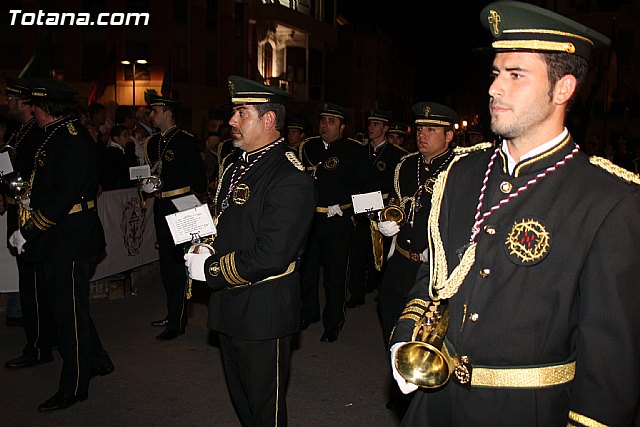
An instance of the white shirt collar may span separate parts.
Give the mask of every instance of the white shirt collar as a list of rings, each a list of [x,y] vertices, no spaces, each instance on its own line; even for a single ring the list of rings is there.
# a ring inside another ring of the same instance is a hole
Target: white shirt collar
[[[124,153],[125,153],[125,148],[120,145],[117,143],[111,140],[109,140],[108,145],[108,147],[115,147],[119,149]]]
[[[538,155],[544,152],[549,150],[564,140],[568,133],[566,126],[561,133],[561,134],[549,141],[541,145],[534,148],[520,157],[520,162]],[[505,138],[502,142],[502,149],[503,153],[507,156],[507,166],[509,174],[513,174],[515,168],[518,162],[510,155],[507,144],[507,140]]]

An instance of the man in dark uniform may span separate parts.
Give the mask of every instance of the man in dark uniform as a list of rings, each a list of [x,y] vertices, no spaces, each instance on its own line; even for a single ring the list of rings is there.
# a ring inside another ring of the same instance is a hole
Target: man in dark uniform
[[[404,149],[404,138],[407,131],[407,126],[403,123],[397,122],[389,124],[389,128],[386,134],[386,138],[387,142],[397,146]]]
[[[382,268],[385,249],[390,246],[390,239],[382,239],[374,223],[372,228],[368,214],[358,214],[356,218],[356,225],[350,253],[350,273],[349,290],[351,295],[347,303],[347,308],[354,308],[365,303],[365,291],[371,292],[377,289],[382,276]],[[406,150],[387,142],[386,137],[392,117],[392,112],[379,109],[372,109],[368,115],[368,143],[366,147],[369,159],[376,173],[377,180],[374,189],[381,191],[384,201],[393,193],[393,179],[395,167],[403,156],[407,154]]]
[[[278,88],[270,87],[236,76],[230,76],[229,83],[234,112],[230,120],[233,137],[243,154],[223,175],[214,204],[217,232],[213,245],[216,254],[186,254],[184,258],[191,278],[206,282],[212,292],[209,305],[209,328],[219,333],[222,356],[228,385],[234,405],[243,426],[287,425],[287,415],[285,395],[289,375],[292,338],[300,327],[300,283],[299,264],[314,210],[314,191],[312,181],[295,155],[286,145],[280,131],[284,126],[286,92]]]
[[[321,263],[324,267],[323,276],[326,300],[323,314],[324,332],[320,340],[331,342],[336,341],[345,319],[345,310],[349,249],[354,229],[351,195],[368,191],[370,187],[375,187],[376,177],[366,152],[358,142],[343,136],[343,132],[350,117],[342,107],[332,103],[323,103],[320,108],[319,136],[306,139],[300,146],[300,159],[315,181],[317,200],[316,211],[304,257],[302,276],[302,329],[306,329],[310,324],[320,320],[319,289],[319,270]]]
[[[449,169],[441,173],[434,187],[429,229],[431,272],[429,280],[417,283],[393,334],[391,352],[396,380],[405,393],[418,388],[399,374],[401,369],[408,378],[414,366],[405,360],[412,330],[419,318],[434,305],[430,298],[449,302],[446,310],[436,306],[439,316],[424,316],[436,320],[432,344],[451,356],[451,379],[432,393],[416,392],[403,421],[403,425],[500,426],[631,426],[640,400],[640,320],[638,316],[640,253],[640,190],[638,177],[601,158],[589,157],[581,151],[565,126],[566,112],[586,73],[591,47],[604,47],[610,42],[606,37],[578,23],[541,8],[520,2],[495,2],[482,9],[481,20],[494,37],[493,83],[489,86],[491,129],[502,138],[496,148],[454,158]],[[434,336],[446,330],[446,347]]]
[[[394,196],[399,202],[404,214],[404,221],[401,226],[394,221],[381,221],[378,226],[381,234],[388,237],[393,237],[393,244],[379,291],[378,309],[382,324],[384,341],[388,342],[393,328],[407,302],[407,296],[415,282],[419,266],[424,262],[428,262],[423,253],[427,246],[427,221],[431,203],[431,196],[433,185],[438,174],[445,169],[453,158],[454,125],[458,120],[458,114],[448,106],[433,102],[419,102],[412,107],[415,116],[416,136],[419,151],[405,156],[396,167],[394,179]],[[391,399],[386,406],[390,409],[402,410],[409,401],[404,398],[394,386]]]
[[[165,216],[179,211],[171,199],[191,194],[204,195],[207,183],[203,162],[193,135],[177,127],[175,121],[175,115],[180,101],[169,96],[149,95],[149,105],[151,112],[151,119],[160,132],[150,137],[146,147],[146,163],[150,165],[152,174],[160,178],[162,185],[159,190],[149,179],[142,184],[143,191],[154,194],[154,220],[158,245],[161,276],[167,299],[167,314],[165,318],[151,322],[152,326],[165,326],[164,331],[157,336],[157,340],[171,340],[183,334],[188,320],[188,307],[186,295],[186,277],[183,260],[184,250],[182,245],[175,245]]]
[[[66,83],[45,78],[31,84],[33,114],[38,125],[44,129],[45,135],[35,154],[34,168],[31,179],[30,211],[26,222],[11,236],[10,241],[20,254],[24,249],[26,259],[35,265],[36,282],[42,291],[57,328],[58,346],[63,362],[58,392],[37,408],[42,412],[64,409],[88,397],[89,380],[96,375],[107,375],[115,369],[102,345],[89,312],[89,280],[94,267],[96,256],[104,250],[105,242],[103,229],[96,210],[96,197],[99,175],[98,161],[95,146],[88,132],[77,119],[77,106],[74,102],[75,90]]]
[[[287,138],[286,136],[287,145],[297,153],[299,149],[301,142],[311,136],[311,127],[307,120],[301,116],[297,116],[291,118],[287,120],[286,124]]]
[[[50,315],[43,294],[42,284],[36,284],[34,264],[28,260],[25,254],[15,254],[18,268],[19,289],[23,315],[25,333],[27,341],[21,355],[6,362],[5,367],[9,369],[23,368],[53,361],[51,347],[56,341],[56,332],[52,325]],[[13,180],[21,179],[23,183],[29,183],[31,178],[36,150],[40,147],[44,139],[44,132],[37,124],[31,112],[30,96],[31,92],[28,81],[24,79],[13,79],[7,78],[7,88],[6,92],[10,114],[20,122],[21,126],[11,137],[8,145],[12,147],[12,162],[15,174]],[[9,188],[7,215],[7,237],[11,236],[19,227],[19,214],[29,207],[23,207],[20,198],[22,191],[18,190],[13,195]]]

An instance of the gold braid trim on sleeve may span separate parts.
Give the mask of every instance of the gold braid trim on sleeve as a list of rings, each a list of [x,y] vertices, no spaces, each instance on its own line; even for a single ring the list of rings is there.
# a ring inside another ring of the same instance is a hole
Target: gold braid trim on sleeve
[[[415,304],[426,309],[429,305],[431,303],[427,301],[419,298],[417,298],[410,300],[406,305],[407,307]]]
[[[587,427],[607,427],[607,425],[603,424],[584,415],[577,413],[573,411],[569,411],[569,418],[570,420],[581,424]]]
[[[434,261],[429,263],[430,267],[430,274],[429,293],[431,298],[435,301],[442,299],[447,299],[456,294],[460,286],[470,270],[475,261],[475,255],[476,243],[471,243],[466,250],[459,264],[449,277],[445,251],[440,232],[439,221],[441,205],[448,176],[452,166],[462,157],[455,157],[449,165],[446,170],[439,174],[433,188],[432,201],[432,205],[428,221],[429,259]]]
[[[414,306],[410,306],[405,308],[402,313],[404,316],[404,314],[415,313],[419,316],[421,316],[426,310],[422,308]]]
[[[601,168],[614,175],[630,183],[636,184],[640,184],[640,176],[632,172],[613,163],[607,159],[601,157],[595,156],[590,156],[589,159],[590,163]]]
[[[418,322],[420,320],[420,316],[418,316],[414,314],[403,314],[402,316],[401,314],[400,320],[405,319],[410,319],[414,321],[414,322]]]

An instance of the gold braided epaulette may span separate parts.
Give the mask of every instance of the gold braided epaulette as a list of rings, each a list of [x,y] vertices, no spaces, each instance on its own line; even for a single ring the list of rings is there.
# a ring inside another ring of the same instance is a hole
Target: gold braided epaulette
[[[305,169],[303,165],[296,155],[292,152],[290,151],[286,151],[285,154],[286,158],[292,163],[295,168],[301,171],[304,171]]]
[[[353,138],[347,137],[346,139],[357,143],[358,145],[365,146],[369,143],[365,141],[360,141]]]
[[[597,156],[590,156],[589,159],[590,163],[601,168],[614,175],[630,183],[636,184],[640,184],[640,175],[632,172],[613,163],[607,159]]]
[[[489,142],[484,142],[468,147],[455,147],[453,150],[456,155],[466,154],[487,149],[492,148],[493,144]]]
[[[421,153],[419,152],[412,152],[414,153],[409,153],[405,155],[400,158],[399,162],[401,162],[406,159],[416,155],[418,155]]]

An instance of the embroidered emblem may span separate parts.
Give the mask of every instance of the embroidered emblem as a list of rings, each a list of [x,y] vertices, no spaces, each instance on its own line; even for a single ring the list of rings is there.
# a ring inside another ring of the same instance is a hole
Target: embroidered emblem
[[[220,266],[218,262],[215,262],[211,264],[209,268],[209,274],[210,274],[215,277],[216,275],[217,277],[220,273]]]
[[[423,110],[423,115],[426,117],[424,118],[429,117],[431,109],[429,106],[425,106]]]
[[[386,163],[384,161],[380,160],[375,163],[377,169],[382,172],[383,171],[386,169]]]
[[[305,169],[303,165],[294,153],[288,150],[285,154],[286,158],[296,167],[297,170],[304,171]]]
[[[430,194],[433,194],[433,188],[435,184],[436,180],[436,178],[428,178],[425,182],[424,187],[426,192]]]
[[[326,170],[333,170],[337,168],[339,164],[339,159],[335,157],[331,157],[327,159],[324,161],[323,166]]]
[[[39,167],[43,167],[45,164],[46,156],[46,152],[42,151],[39,153],[38,154],[37,159],[37,163]]]
[[[512,188],[512,184],[506,181],[503,181],[500,185],[499,187],[501,192],[505,194],[509,194],[511,192]]]
[[[505,242],[505,247],[507,255],[512,262],[522,265],[533,265],[538,263],[549,253],[551,241],[550,235],[543,223],[539,220],[529,218],[515,223],[511,229]]]
[[[173,151],[171,150],[167,150],[164,154],[163,159],[167,161],[172,161],[175,157],[175,155]]]
[[[490,10],[489,13],[488,20],[491,25],[491,30],[494,35],[498,35],[500,33],[499,24],[501,22],[501,18],[500,14],[496,11],[494,10]]]
[[[74,123],[69,122],[68,124],[67,122],[67,128],[70,134],[75,136],[75,135],[79,134],[78,133],[76,129],[73,124]]]
[[[238,205],[244,205],[248,201],[250,194],[250,189],[248,185],[244,183],[241,183],[236,186],[233,191],[232,198],[233,202]]]
[[[233,82],[229,81],[228,84],[229,91],[231,94],[235,94],[235,87]]]

